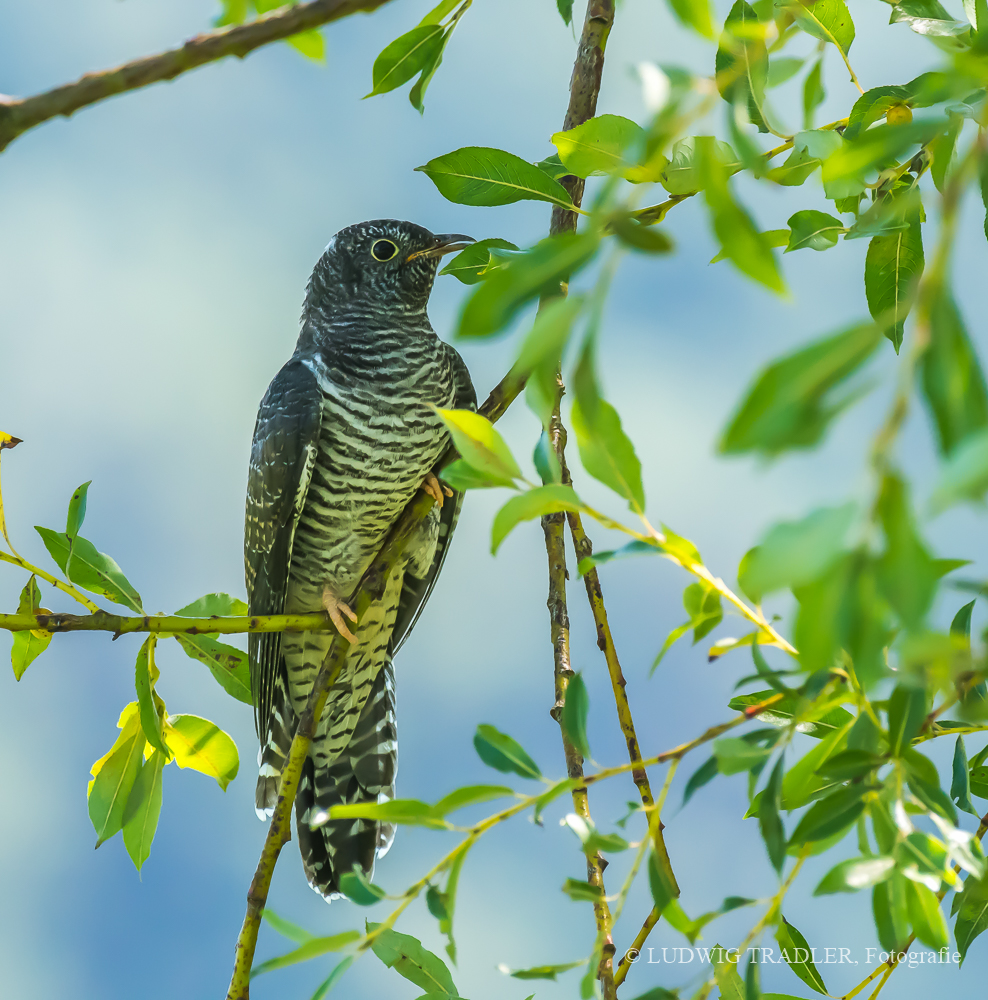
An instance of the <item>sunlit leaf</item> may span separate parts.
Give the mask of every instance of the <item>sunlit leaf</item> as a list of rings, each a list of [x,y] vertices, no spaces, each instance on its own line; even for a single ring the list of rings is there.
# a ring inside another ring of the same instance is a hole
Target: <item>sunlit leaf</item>
[[[245,602],[226,593],[216,592],[207,594],[175,612],[176,616],[197,618],[220,617],[240,617],[248,615],[248,607]]]
[[[207,719],[192,715],[175,715],[167,717],[163,733],[164,740],[179,767],[193,769],[214,778],[224,791],[239,771],[239,757],[236,745],[229,735]]]
[[[643,140],[645,132],[637,123],[617,115],[607,114],[592,118],[570,130],[554,133],[550,141],[556,146],[560,160],[570,173],[583,178],[621,172],[629,165],[624,157],[624,153]]]
[[[140,871],[150,852],[160,813],[162,798],[162,773],[166,760],[166,755],[157,750],[141,766],[129,795],[123,817],[123,838],[125,846],[136,868]]]
[[[47,649],[52,637],[52,632],[40,629],[14,631],[11,653],[11,660],[15,678],[19,681],[30,664],[43,652]],[[17,615],[32,615],[43,609],[40,608],[41,595],[34,575],[32,575],[20,594],[17,611]]]
[[[158,676],[158,672],[154,662],[154,655],[157,637],[152,634],[142,645],[137,657],[135,667],[135,686],[138,698],[140,720],[147,741],[167,759],[171,754],[167,748],[163,736],[163,720],[159,705],[154,693],[154,684]]]
[[[89,815],[97,834],[97,847],[122,829],[124,813],[128,799],[143,761],[146,739],[141,727],[137,702],[125,708],[118,725],[122,730],[110,752],[94,764],[91,772],[95,778],[89,785],[88,800]]]
[[[497,513],[492,524],[491,551],[495,554],[505,538],[521,521],[530,520],[547,514],[565,511],[583,513],[587,510],[571,486],[558,484],[552,484],[531,489],[511,498]]]
[[[492,480],[500,482],[504,485],[512,485],[514,480],[521,476],[521,471],[504,440],[488,419],[473,411],[442,409],[435,410],[447,427],[462,458],[471,466]]]
[[[889,878],[895,867],[895,860],[891,856],[856,858],[841,862],[827,873],[814,890],[814,895],[853,892],[870,887]]]
[[[778,5],[790,14],[802,30],[814,37],[833,44],[847,55],[855,36],[855,28],[844,0],[815,0],[811,4],[794,1]]]

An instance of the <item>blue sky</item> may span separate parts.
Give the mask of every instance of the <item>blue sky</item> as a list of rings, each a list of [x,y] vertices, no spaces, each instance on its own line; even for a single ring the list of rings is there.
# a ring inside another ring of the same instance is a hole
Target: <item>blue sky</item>
[[[547,205],[473,209],[446,203],[415,165],[465,144],[501,146],[534,161],[548,155],[564,111],[575,40],[549,0],[477,0],[457,31],[420,118],[401,91],[363,102],[376,52],[419,20],[429,4],[408,0],[327,28],[327,65],[311,64],[282,44],[86,110],[20,137],[0,158],[0,428],[25,440],[3,458],[4,500],[15,545],[40,561],[48,559],[31,525],[61,526],[72,489],[92,478],[85,534],[123,566],[151,610],[171,611],[212,590],[242,594],[242,514],[247,455],[258,399],[294,346],[303,290],[310,268],[334,231],[365,218],[404,217],[433,229],[532,243],[547,231]],[[138,878],[118,838],[95,852],[84,798],[89,767],[112,743],[118,710],[131,699],[136,637],[59,636],[19,683],[0,669],[0,753],[5,820],[0,826],[0,975],[5,997],[33,1000],[66,992],[93,1000],[223,996],[246,891],[264,833],[252,810],[255,741],[249,709],[228,699],[199,664],[165,648],[160,689],[171,711],[206,715],[232,734],[241,750],[241,774],[225,794],[203,775],[166,769],[164,808],[152,856]],[[603,351],[604,390],[617,403],[644,465],[649,515],[696,541],[711,569],[732,584],[738,559],[775,520],[869,493],[864,450],[887,402],[894,355],[886,349],[873,368],[886,381],[835,427],[822,448],[770,464],[714,457],[713,442],[744,388],[766,360],[867,314],[861,277],[866,241],[783,258],[792,297],[779,300],[718,263],[701,204],[685,203],[667,221],[679,251],[671,258],[626,260],[608,306]],[[537,523],[520,527],[493,559],[488,544],[490,517],[505,497],[498,491],[469,496],[447,567],[424,617],[398,660],[401,795],[434,799],[462,783],[496,780],[470,747],[475,724],[488,721],[520,738],[549,776],[564,773],[557,728],[548,715],[552,692],[544,547]],[[490,833],[472,853],[460,885],[456,985],[470,999],[574,996],[576,972],[556,984],[505,979],[495,969],[580,959],[592,944],[589,909],[558,894],[562,879],[582,873],[575,837],[558,827],[560,804],[539,829],[524,819]],[[750,670],[743,657],[707,665],[703,647],[677,646],[650,681],[647,668],[667,632],[681,621],[682,574],[659,559],[608,566],[601,575],[645,753],[659,752],[726,718],[734,681]],[[26,94],[173,44],[207,27],[216,10],[206,0],[41,0],[29,5],[0,0],[0,92]],[[717,906],[724,895],[768,896],[776,886],[737,778],[721,778],[667,818],[669,847],[691,915]],[[645,59],[708,71],[713,50],[674,26],[657,0],[624,0],[610,41],[599,111],[645,117],[632,68]],[[936,64],[936,51],[902,25],[888,27],[885,5],[856,1],[853,59],[864,86],[903,82]],[[876,944],[866,898],[829,897],[809,904],[812,887],[834,858],[811,861],[785,912],[815,945],[864,947]],[[579,581],[572,582],[573,658],[591,689],[590,742],[599,763],[620,763],[624,751]],[[307,888],[292,844],[275,874],[271,907],[315,931],[331,934],[387,912],[323,903]],[[954,279],[973,336],[983,350],[988,340],[982,297],[986,258],[981,211],[967,204]],[[958,1000],[980,996],[988,945],[978,941],[963,971],[899,970],[886,993],[904,999],[949,989]],[[448,836],[402,829],[376,880],[396,893],[432,865]],[[796,209],[826,207],[816,178],[800,189],[740,188],[763,229],[780,228]],[[983,575],[988,550],[981,517],[960,509],[927,526],[942,555],[975,558]],[[337,995],[416,998],[418,991],[369,957],[350,970]],[[925,414],[915,410],[898,453],[925,497],[936,469]],[[307,998],[331,965],[324,960],[255,981],[255,998]],[[482,398],[511,363],[513,338],[462,347]],[[856,95],[831,50],[821,122],[843,116]],[[447,277],[437,283],[430,312],[440,335],[448,333],[465,289]],[[639,965],[628,978],[627,995],[686,981],[692,970]],[[630,781],[593,792],[593,814],[609,829],[635,791]],[[521,458],[531,453],[536,420],[518,405],[500,425]],[[442,951],[434,919],[416,904],[398,925]],[[709,928],[705,943],[735,944],[752,919],[745,910]],[[618,943],[628,942],[650,905],[644,884],[630,899]],[[846,992],[864,967],[828,967],[830,992]],[[788,969],[771,969],[765,988],[801,992]],[[579,489],[618,516],[621,507],[584,476]],[[13,610],[22,579],[3,569],[5,607]],[[265,928],[257,954],[268,958],[288,945]],[[657,947],[683,943],[662,925],[652,936]],[[704,756],[685,761],[669,802]]]

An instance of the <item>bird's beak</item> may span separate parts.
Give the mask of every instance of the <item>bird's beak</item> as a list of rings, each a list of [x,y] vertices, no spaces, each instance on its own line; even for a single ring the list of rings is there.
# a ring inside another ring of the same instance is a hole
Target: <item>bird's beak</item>
[[[460,234],[442,234],[435,237],[436,242],[433,247],[417,251],[411,254],[406,258],[406,262],[419,258],[440,258],[444,255],[462,250],[470,244],[476,242],[474,238]]]

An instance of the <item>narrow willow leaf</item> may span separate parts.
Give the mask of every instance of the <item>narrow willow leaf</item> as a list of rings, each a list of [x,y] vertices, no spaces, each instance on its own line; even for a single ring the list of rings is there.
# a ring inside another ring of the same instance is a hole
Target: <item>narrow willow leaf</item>
[[[146,740],[141,728],[137,703],[132,703],[121,716],[121,732],[110,752],[94,764],[91,772],[95,778],[89,785],[88,802],[89,815],[97,834],[97,847],[121,830],[126,805],[143,760]]]
[[[547,514],[568,511],[583,513],[587,510],[571,486],[555,484],[531,489],[512,498],[497,512],[492,525],[491,550],[494,555],[505,538],[521,521],[530,520]]]
[[[869,310],[875,319],[884,318],[887,324],[883,332],[893,344],[897,353],[902,342],[904,321],[911,307],[914,290],[924,270],[924,259],[920,219],[914,215],[906,228],[874,237],[869,244],[865,266],[865,287]]]
[[[930,313],[931,344],[920,360],[923,393],[938,433],[938,443],[942,453],[949,454],[968,435],[988,425],[988,391],[979,361],[956,304],[948,291],[941,291],[936,297]]]
[[[301,927],[283,918],[270,909],[266,908],[261,911],[261,917],[269,923],[275,931],[300,945],[315,938],[315,935]]]
[[[952,777],[950,795],[960,809],[973,815],[979,817],[979,813],[971,801],[970,776],[969,768],[962,735],[958,735],[956,740],[952,763]]]
[[[726,254],[739,270],[774,291],[784,293],[785,287],[772,251],[748,214],[735,200],[729,187],[726,167],[718,155],[714,140],[708,137],[696,137],[697,169],[711,218],[712,228]],[[744,0],[737,1],[745,6]]]
[[[75,490],[70,499],[67,517],[66,535],[73,539],[80,531],[86,515],[88,488],[92,481],[88,481]]]
[[[909,935],[909,927],[906,896],[906,879],[896,872],[888,879],[876,885],[872,891],[873,912],[876,928],[881,946],[888,951],[900,951]]]
[[[562,887],[562,891],[573,901],[596,902],[602,901],[604,894],[603,888],[583,880],[571,878],[567,878]]]
[[[514,978],[522,980],[534,980],[539,979],[555,981],[558,974],[586,965],[586,958],[578,961],[554,965],[546,965],[523,969],[512,970],[506,966],[499,966],[500,971]]]
[[[491,248],[514,251],[519,251],[518,247],[509,241],[498,238],[489,238],[471,244],[452,258],[448,264],[439,271],[439,275],[452,275],[465,284],[476,284],[483,280],[492,268]]]
[[[248,657],[243,651],[222,642],[209,635],[188,635],[179,633],[174,636],[183,650],[188,656],[205,664],[216,681],[234,698],[247,704],[253,704],[250,685]]]
[[[893,756],[900,757],[911,745],[911,741],[918,733],[925,719],[927,711],[926,691],[921,688],[898,684],[893,691],[888,703],[889,748]]]
[[[931,499],[931,506],[934,512],[939,512],[963,500],[981,500],[988,489],[988,427],[967,436],[956,446],[943,463],[940,476]]]
[[[13,640],[11,652],[11,661],[15,678],[19,681],[32,662],[47,649],[52,637],[52,632],[40,629],[12,632]],[[41,596],[34,574],[32,575],[20,594],[17,611],[18,615],[31,615],[43,610],[40,606]]]
[[[783,917],[774,936],[782,949],[782,956],[794,973],[813,990],[826,996],[827,990],[823,979],[816,967],[812,957],[813,953],[800,931]]]
[[[159,819],[162,800],[162,773],[166,760],[166,755],[156,750],[148,760],[142,764],[129,795],[124,813],[122,831],[125,846],[136,868],[139,872],[149,855]]]
[[[571,418],[583,466],[590,475],[602,482],[628,501],[630,509],[640,512],[644,510],[645,501],[641,472],[641,465],[630,439],[624,431],[617,410],[604,400],[594,400],[591,409],[578,391],[572,407]]]
[[[193,715],[177,715],[166,718],[163,734],[164,740],[179,767],[193,769],[214,778],[224,791],[237,775],[239,768],[239,757],[236,745],[231,737],[209,720]]]
[[[443,29],[437,24],[420,25],[391,42],[378,56],[374,64],[372,73],[373,85],[372,90],[365,97],[375,96],[395,89],[423,70],[441,52]]]
[[[412,799],[394,799],[381,802],[369,802],[332,805],[325,820],[360,819],[370,819],[397,824],[443,827],[444,823],[433,811],[432,807],[427,803]],[[319,825],[315,820],[310,825]]]
[[[815,111],[826,99],[826,92],[823,85],[822,78],[823,59],[821,55],[814,64],[805,78],[803,87],[802,100],[804,129],[811,129],[813,126]]]
[[[817,341],[771,364],[759,377],[750,389],[719,443],[721,453],[736,454],[754,451],[772,455],[791,448],[808,447],[819,442],[830,422],[851,400],[833,402],[829,394],[863,365],[877,349],[881,333],[872,323],[852,327],[832,337]]]
[[[330,974],[317,988],[309,1000],[323,1000],[339,981],[356,959],[356,955],[348,955],[343,958],[333,969]]]
[[[522,373],[532,372],[543,365],[555,371],[558,367],[573,330],[574,325],[585,305],[585,299],[577,294],[555,299],[539,310],[531,330],[523,341],[513,367],[515,371]],[[542,414],[536,413],[542,418],[543,426],[547,423]]]
[[[252,979],[261,974],[312,959],[327,953],[339,951],[363,937],[359,931],[352,930],[325,937],[316,937],[306,942],[296,949],[288,953],[269,960],[253,967],[251,974]]]
[[[760,801],[758,816],[760,831],[770,859],[777,872],[781,872],[785,862],[787,845],[784,826],[780,815],[781,801],[781,790],[783,774],[783,758],[780,756],[773,769]]]
[[[512,772],[526,778],[536,779],[541,777],[541,773],[536,763],[514,739],[489,724],[482,724],[477,727],[473,742],[477,752],[483,762],[502,772]]]
[[[589,710],[589,695],[581,673],[576,671],[567,681],[564,703],[560,717],[560,724],[566,737],[583,758],[590,758],[591,754],[587,737],[586,727]]]
[[[763,32],[760,31],[758,18],[751,6],[743,0],[736,0],[724,23],[724,31],[716,54],[715,67],[718,90],[725,101],[732,105],[740,103],[746,108],[750,121],[762,132],[770,131],[764,112],[764,94],[768,69],[768,55]]]
[[[96,550],[92,543],[80,536],[76,536],[71,542],[71,579],[74,584],[92,593],[103,596],[140,614],[144,613],[139,595],[126,578],[120,568],[112,558]],[[66,534],[35,526],[55,563],[65,572],[70,552],[70,539]]]
[[[425,990],[427,994],[455,998],[460,996],[446,965],[438,956],[424,948],[415,937],[384,928],[375,937],[371,946],[375,954],[386,965],[417,986]],[[379,924],[368,923],[368,932],[378,931]]]
[[[715,962],[714,953],[721,957],[716,963],[714,969],[714,977],[720,992],[720,1000],[746,1000],[745,984],[740,977],[735,962],[731,960],[726,950],[718,944],[711,951],[711,962]]]
[[[802,30],[814,37],[833,44],[846,56],[855,37],[855,28],[849,12],[843,0],[816,0],[811,4],[804,4],[797,1],[778,5],[790,14]]]
[[[864,797],[869,790],[861,786],[852,785],[842,788],[814,804],[802,817],[796,827],[790,841],[791,846],[799,846],[833,837],[840,833],[846,833],[865,809]]]
[[[203,596],[175,612],[176,616],[198,618],[217,617],[242,617],[248,615],[248,607],[245,602],[226,593],[214,592]]]
[[[684,806],[696,791],[715,778],[719,772],[720,773],[716,754],[707,759],[694,773],[688,781],[684,789],[683,800]]]
[[[546,201],[565,208],[573,209],[571,198],[565,188],[533,164],[509,152],[489,147],[465,147],[431,160],[426,164],[415,169],[427,174],[447,200],[459,204],[478,206],[499,206],[523,200]]]
[[[649,853],[648,866],[648,875],[649,885],[655,908],[660,915],[679,895],[679,888],[669,878],[666,864],[661,864],[654,849]]]
[[[368,906],[373,905],[385,897],[386,893],[384,889],[370,882],[356,863],[352,871],[341,873],[339,877],[339,889],[350,900],[360,906]]]
[[[835,246],[840,235],[846,232],[846,228],[841,221],[828,214],[812,210],[805,210],[795,213],[788,221],[790,233],[785,252],[806,248],[822,251]]]
[[[919,940],[936,951],[946,949],[949,943],[946,922],[940,907],[936,894],[926,886],[910,880],[906,882],[907,905],[910,921]]]
[[[880,857],[854,858],[840,863],[828,872],[813,891],[815,896],[835,893],[854,892],[870,887],[884,881],[890,877],[895,868],[895,859],[887,856]]]
[[[637,123],[617,115],[606,114],[592,118],[570,130],[558,132],[551,136],[551,141],[556,147],[561,161],[569,173],[583,178],[611,174],[619,174],[629,166],[623,155],[643,140],[645,132]]]
[[[753,949],[748,961],[744,983],[745,996],[745,1000],[762,1000],[763,994],[761,989],[759,968],[757,958],[757,949]]]
[[[505,786],[481,785],[472,785],[457,789],[445,796],[436,803],[432,810],[435,815],[444,816],[449,813],[468,806],[515,794],[512,788]]]
[[[167,759],[170,755],[163,738],[163,720],[154,696],[154,685],[158,673],[154,661],[154,653],[157,637],[152,635],[143,644],[138,654],[135,666],[135,687],[137,693],[141,725],[148,742]]]
[[[504,440],[488,419],[473,411],[436,408],[436,412],[446,425],[461,456],[468,464],[491,479],[511,486],[514,480],[521,477],[521,471]]]
[[[957,898],[957,915],[954,928],[955,939],[962,964],[965,959],[969,948],[973,941],[988,928],[988,874],[979,880],[971,876],[965,880],[963,890]]]

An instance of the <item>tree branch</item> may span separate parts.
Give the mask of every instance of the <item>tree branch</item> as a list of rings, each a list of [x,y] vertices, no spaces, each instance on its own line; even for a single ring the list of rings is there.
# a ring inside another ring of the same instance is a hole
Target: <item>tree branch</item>
[[[266,14],[247,24],[227,27],[195,36],[180,47],[126,63],[114,68],[86,74],[73,82],[27,98],[11,98],[0,96],[0,151],[21,134],[42,123],[58,116],[69,116],[84,107],[92,105],[113,96],[174,78],[200,66],[231,56],[242,58],[257,48],[358,12],[371,12],[389,0],[313,0]]]
[[[123,616],[100,610],[89,615],[77,615],[65,613],[0,614],[0,628],[12,631],[44,630],[50,632],[89,631],[107,631],[118,635],[135,633],[227,634],[316,631],[331,630],[333,626],[326,614],[320,613],[301,615],[275,615],[244,617],[227,617],[193,618],[177,616]]]

